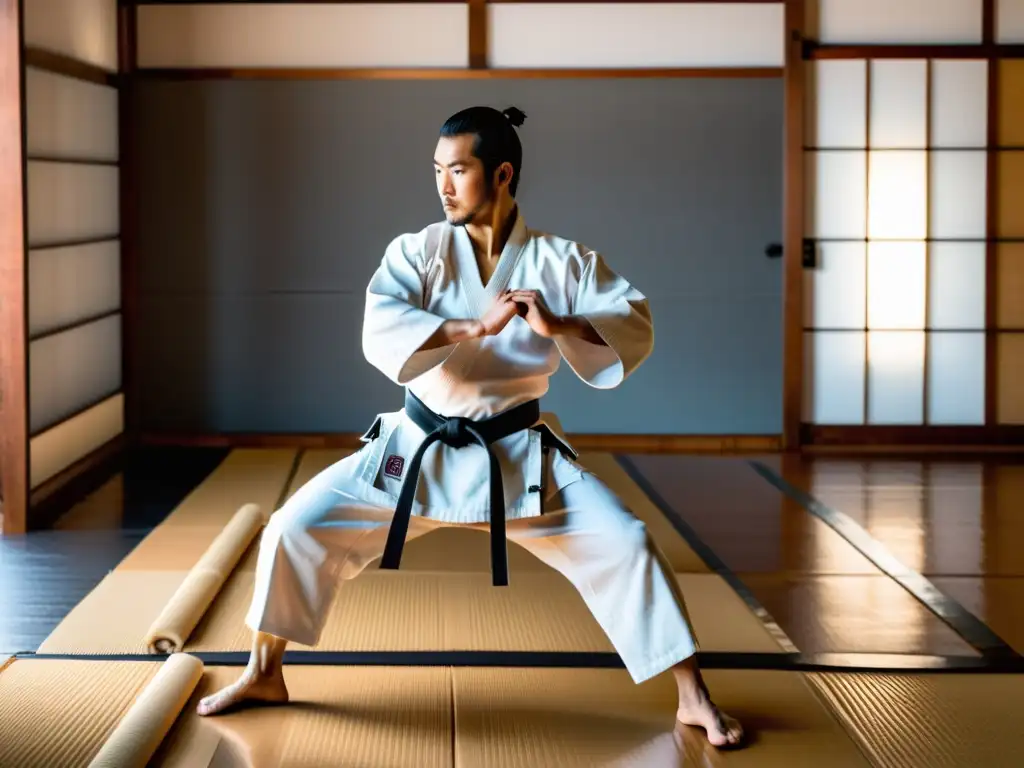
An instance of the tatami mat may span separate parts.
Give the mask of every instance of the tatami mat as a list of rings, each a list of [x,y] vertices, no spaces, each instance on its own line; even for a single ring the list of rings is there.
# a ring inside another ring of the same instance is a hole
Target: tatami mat
[[[105,662],[50,660],[16,660],[0,673],[0,766],[7,768],[77,768],[87,766],[141,691],[161,667],[158,662]]]
[[[634,766],[638,768],[680,768],[687,765],[726,766],[858,768],[871,765],[798,673],[754,671],[711,671],[705,677],[720,705],[743,720],[752,740],[744,751],[719,751],[709,746],[700,731],[675,726],[676,689],[670,674],[636,686],[623,670],[499,669],[287,666],[284,673],[292,700],[287,705],[247,708],[205,719],[194,713],[200,698],[236,680],[240,667],[208,667],[151,760],[153,768],[265,767],[330,765],[426,768],[570,768],[574,766]],[[159,669],[158,663],[49,660],[20,660],[0,674],[0,765],[12,768],[85,768]],[[900,765],[1009,765],[977,755],[977,762],[905,762]]]
[[[494,588],[487,573],[388,573],[374,570],[342,585],[316,650],[374,651],[395,650],[613,651],[612,647],[573,586],[558,573],[520,573],[507,588]],[[38,648],[39,654],[146,653],[145,633],[187,575],[185,571],[114,571],[78,605]],[[783,651],[725,582],[714,574],[677,574],[703,651],[779,652]],[[239,569],[233,573],[185,646],[185,651],[246,651],[251,646],[251,633],[243,623],[253,590],[253,572]]]
[[[810,675],[811,682],[819,688],[823,698],[837,713],[877,768],[935,768],[942,766],[973,768],[1018,768],[1024,764],[1024,733],[1019,726],[1020,714],[1024,709],[1024,680],[1020,675],[914,674],[852,674],[829,673]]]
[[[224,529],[225,525],[211,526],[196,526],[165,523],[155,528],[116,566],[115,571],[186,571],[195,566],[209,546]],[[244,570],[254,570],[259,538],[258,533],[248,551],[242,555],[237,567]]]
[[[207,526],[224,527],[239,508],[247,504],[257,504],[265,516],[269,516],[275,509],[287,485],[298,455],[297,449],[263,449],[254,448],[232,450],[220,465],[175,508],[161,525]]]
[[[241,668],[207,668],[193,694],[148,765],[153,767],[200,768],[235,766],[388,766],[416,768],[445,768],[451,765],[452,729],[450,670],[443,668],[335,667],[289,667],[284,671],[293,702],[287,707],[253,708],[204,720],[194,713],[198,699],[237,679]],[[159,669],[159,663],[46,660],[20,660],[0,674],[0,764],[6,768],[85,768],[143,689]]]
[[[284,672],[291,699],[289,705],[247,709],[203,719],[194,713],[199,699],[234,681],[242,670],[238,668],[206,667],[202,681],[152,762],[153,768],[201,768],[226,767],[331,766],[415,768],[446,768],[451,765],[452,738],[451,673],[448,668],[380,667],[336,667],[288,666]]]
[[[710,747],[697,730],[675,727],[677,692],[672,675],[663,675],[637,686],[623,670],[511,669],[457,668],[452,671],[454,687],[456,768],[563,768],[601,766],[645,768],[682,768],[686,766],[755,766],[759,768],[858,768],[870,765],[844,730],[821,704],[805,680],[797,673],[754,671],[710,671],[704,676],[719,706],[741,719],[752,738],[747,749],[722,752]]]

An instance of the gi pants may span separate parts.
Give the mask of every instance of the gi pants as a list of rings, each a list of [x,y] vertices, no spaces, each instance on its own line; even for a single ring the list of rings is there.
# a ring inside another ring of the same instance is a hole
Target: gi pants
[[[692,655],[698,649],[677,581],[662,552],[650,537],[645,527],[595,475],[584,472],[581,479],[546,493],[543,516],[507,520],[506,536],[567,578],[573,584],[637,684],[651,678]],[[340,584],[358,575],[382,554],[394,510],[359,499],[350,489],[359,458],[355,454],[330,466],[302,487],[270,518],[260,541],[253,599],[245,623],[253,629],[298,643],[315,647]],[[459,525],[489,532],[488,523],[450,523],[413,514],[406,541],[446,526]]]

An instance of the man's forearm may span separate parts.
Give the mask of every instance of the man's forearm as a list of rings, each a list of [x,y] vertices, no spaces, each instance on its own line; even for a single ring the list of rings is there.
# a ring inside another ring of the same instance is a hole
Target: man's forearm
[[[477,320],[460,320],[446,320],[434,334],[420,347],[420,351],[425,351],[442,347],[472,339],[478,338],[483,335],[483,324]]]
[[[581,316],[574,316],[570,315],[559,318],[557,335],[569,336],[579,338],[596,345],[603,346],[608,346],[604,340],[596,331],[590,322],[585,318]]]

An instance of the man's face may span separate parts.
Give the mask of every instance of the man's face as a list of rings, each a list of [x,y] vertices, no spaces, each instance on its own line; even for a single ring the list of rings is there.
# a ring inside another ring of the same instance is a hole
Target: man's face
[[[447,220],[451,225],[462,226],[470,223],[487,221],[493,197],[490,180],[485,175],[481,161],[472,154],[474,135],[443,137],[439,139],[434,155],[435,177],[437,188]]]

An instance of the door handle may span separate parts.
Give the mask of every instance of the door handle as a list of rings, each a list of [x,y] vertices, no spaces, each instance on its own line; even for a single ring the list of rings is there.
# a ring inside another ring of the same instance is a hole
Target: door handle
[[[802,266],[805,268],[815,268],[817,265],[817,249],[815,241],[811,239],[805,238],[802,242]],[[776,259],[781,258],[784,254],[783,244],[774,242],[767,245],[764,252],[766,257],[770,259]]]

